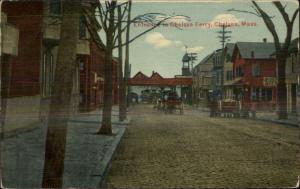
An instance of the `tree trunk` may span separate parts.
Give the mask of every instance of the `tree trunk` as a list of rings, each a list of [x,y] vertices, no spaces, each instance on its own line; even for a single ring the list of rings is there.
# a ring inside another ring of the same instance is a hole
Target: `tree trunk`
[[[1,62],[0,69],[1,73],[0,74],[1,83],[0,87],[0,98],[1,96],[0,103],[0,119],[1,123],[0,124],[1,128],[0,133],[0,179],[0,187],[2,187],[2,183],[3,173],[2,164],[4,160],[2,156],[2,148],[3,142],[5,135],[5,130],[6,122],[5,124],[7,108],[7,103],[9,96],[10,87],[11,75],[11,57],[6,55],[1,54],[0,59],[0,64]]]
[[[64,10],[62,19],[60,41],[57,60],[54,82],[52,86],[52,91],[48,124],[46,143],[45,159],[42,186],[44,188],[61,188],[63,183],[64,160],[66,143],[67,127],[70,112],[71,98],[73,83],[73,78],[75,69],[76,61],[77,42],[79,34],[79,1],[63,0],[63,6]]]
[[[110,6],[109,9],[109,25],[108,29],[106,33],[106,41],[105,58],[104,89],[104,99],[102,125],[98,133],[98,134],[102,134],[111,135],[112,133],[111,119],[112,103],[112,70],[113,66],[112,59],[112,54],[114,43],[113,45],[114,31],[114,13],[116,5],[116,1],[112,1]]]
[[[1,59],[2,57],[1,63],[2,61],[1,69],[2,73],[1,74],[1,123],[3,126],[4,128],[5,124],[6,115],[7,105],[7,101],[9,97],[10,90],[11,76],[11,66],[12,62],[11,61],[11,57],[7,55],[2,55]],[[5,136],[4,135],[4,130],[1,130],[1,135]]]
[[[125,104],[124,111],[125,117],[127,117],[127,113],[126,111],[128,104],[129,106],[129,101],[128,97],[129,93],[128,79],[130,76],[129,59],[129,46],[130,34],[130,30],[131,12],[131,8],[132,4],[131,0],[129,0],[128,15],[127,26],[126,37],[126,42],[125,63],[125,68],[124,73],[125,71],[124,83],[125,93],[126,95],[124,97]]]
[[[286,119],[288,118],[287,109],[287,94],[286,77],[286,73],[285,69],[286,65],[285,63],[286,59],[285,55],[280,55],[277,57],[278,71],[278,75],[277,94],[277,107],[278,119]]]
[[[119,5],[118,10],[118,46],[119,44],[118,51],[119,57],[118,68],[118,72],[119,78],[118,76],[119,90],[119,121],[121,122],[125,120],[126,118],[126,90],[124,81],[123,70],[123,56],[122,37],[122,25],[121,8]]]

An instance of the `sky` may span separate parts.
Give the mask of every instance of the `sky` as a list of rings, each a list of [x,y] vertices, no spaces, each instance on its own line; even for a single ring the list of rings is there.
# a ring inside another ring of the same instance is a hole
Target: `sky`
[[[273,42],[273,38],[260,17],[252,14],[228,11],[230,9],[243,10],[253,12],[252,3],[245,0],[241,1],[227,0],[189,0],[185,1],[175,0],[171,1],[163,0],[133,0],[132,11],[132,17],[147,13],[161,13],[169,15],[178,15],[167,21],[168,26],[161,26],[134,41],[130,47],[131,76],[134,76],[139,70],[149,76],[155,71],[159,73],[164,77],[173,77],[181,74],[182,58],[186,51],[186,45],[188,48],[188,52],[193,52],[198,53],[198,59],[195,63],[196,66],[204,57],[221,47],[219,40],[217,31],[221,28],[214,25],[215,23],[224,22],[232,24],[238,24],[239,26],[230,27],[227,29],[232,31],[231,36],[230,43],[234,43],[239,41],[250,42],[262,42],[263,38],[267,38],[267,42]],[[277,30],[280,40],[283,41],[285,37],[285,24],[279,12],[271,2],[264,0],[257,3],[271,16]],[[131,38],[144,31],[150,28],[147,26],[135,25],[131,25]],[[298,6],[297,1],[281,1],[286,6],[286,10],[290,16]],[[294,27],[293,35],[293,39],[299,36],[299,18],[297,17]],[[182,28],[174,27],[174,23],[181,24]],[[241,22],[248,22],[248,26],[242,26]],[[181,15],[187,16],[191,19],[187,19]]]

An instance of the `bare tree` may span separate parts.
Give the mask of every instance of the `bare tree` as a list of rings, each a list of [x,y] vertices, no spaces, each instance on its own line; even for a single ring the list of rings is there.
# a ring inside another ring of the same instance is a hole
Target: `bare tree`
[[[118,50],[119,61],[118,62],[118,75],[119,93],[119,121],[124,121],[126,118],[126,105],[124,99],[124,95],[126,99],[126,96],[124,92],[126,90],[125,87],[125,79],[123,75],[123,49],[121,45],[119,45]],[[121,34],[121,35],[118,35],[118,44],[122,44],[122,13],[121,7],[118,7],[118,23],[119,21],[118,28],[118,33]],[[125,111],[124,109],[125,106]]]
[[[114,48],[120,48],[127,45],[126,55],[127,68],[125,64],[125,67],[123,81],[126,92],[126,87],[127,83],[126,76],[128,77],[129,63],[129,44],[145,34],[153,30],[169,19],[175,17],[175,15],[171,16],[159,13],[148,13],[141,15],[136,16],[135,18],[131,19],[130,15],[131,9],[131,0],[123,3],[117,4],[117,0],[109,2],[110,1],[100,2],[95,6],[91,8],[85,8],[85,15],[86,19],[87,27],[91,35],[93,40],[97,45],[100,49],[105,49],[105,69],[104,92],[104,101],[103,114],[102,125],[98,133],[99,134],[112,134],[111,121],[112,99],[112,77],[111,72],[112,66],[112,62],[110,57],[112,57],[112,52]],[[132,23],[142,23],[149,23],[153,26],[151,27],[130,39],[129,40],[130,27]],[[122,103],[122,109],[120,106],[123,116],[124,114],[126,118],[126,102],[127,98],[126,93],[123,89],[118,93],[123,96],[122,101],[123,101],[125,97],[125,104]],[[125,7],[123,10],[119,19],[115,19],[115,12],[117,9],[117,7]],[[106,38],[106,45],[100,37],[98,32],[102,30],[105,34]],[[122,43],[119,37],[124,32],[126,32],[126,41]],[[124,27],[121,28],[120,32],[117,32],[122,22],[126,23]],[[125,16],[127,12],[127,20],[123,20]],[[119,62],[119,66],[122,67],[122,62]]]
[[[52,86],[52,90],[49,116],[46,143],[45,158],[43,178],[42,186],[45,188],[61,188],[63,183],[64,160],[66,143],[67,125],[69,117],[73,82],[73,77],[75,69],[77,43],[79,32],[79,15],[80,5],[79,1],[67,0],[63,0],[63,12],[62,19],[60,40],[54,82]]]
[[[127,84],[128,80],[130,76],[130,72],[129,55],[129,50],[130,32],[130,27],[127,27],[126,34],[126,43],[125,50],[126,48],[125,57],[125,67],[124,85],[125,85],[122,94],[123,94],[123,98],[122,100],[124,101],[122,105],[124,106],[121,109],[121,114],[124,114],[125,119],[127,115],[127,114],[126,110],[128,106],[129,98],[128,100],[129,91],[129,87]],[[129,10],[127,22],[127,25],[130,25],[131,15],[131,1],[129,1]]]
[[[284,42],[280,43],[277,31],[275,25],[272,20],[273,16],[268,15],[255,1],[252,1],[254,12],[231,9],[228,11],[233,11],[242,12],[255,15],[262,18],[267,28],[273,37],[276,51],[276,55],[278,75],[277,94],[278,116],[279,119],[288,119],[287,108],[287,102],[286,71],[286,62],[288,55],[288,49],[290,45],[292,37],[293,27],[294,23],[299,11],[299,7],[294,11],[291,18],[289,16],[285,9],[287,7],[282,5],[281,1],[274,1],[273,3],[274,5],[280,13],[285,23],[286,29],[286,34]]]

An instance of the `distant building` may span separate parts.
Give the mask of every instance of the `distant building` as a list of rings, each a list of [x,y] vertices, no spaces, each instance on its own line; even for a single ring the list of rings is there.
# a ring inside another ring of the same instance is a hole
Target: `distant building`
[[[234,86],[233,69],[232,57],[233,51],[235,44],[233,43],[227,43],[224,48],[222,62],[223,60],[223,89],[222,96],[224,100],[232,100],[235,98],[234,95],[233,90]]]
[[[293,40],[292,41],[289,48],[289,54],[288,58],[286,62],[286,75],[287,95],[287,109],[289,113],[294,113],[294,115],[297,111],[297,91],[298,79],[298,75],[299,73],[297,72],[299,64],[298,63],[299,59],[298,48],[299,38],[297,38]]]
[[[214,58],[214,52],[213,52],[200,61],[200,63],[195,66],[193,70],[193,80],[194,98],[194,102],[198,104],[206,106],[208,102],[212,96],[213,88],[213,78]]]
[[[212,78],[212,86],[213,90],[212,94],[215,99],[222,99],[222,95],[223,77],[223,66],[222,57],[223,49],[219,49],[215,51],[214,50],[213,57],[213,61]]]
[[[197,57],[196,58],[196,53],[188,53],[186,52],[182,58],[182,72],[180,77],[184,77],[191,78],[191,80],[193,76],[192,73],[194,61],[195,61]],[[181,93],[182,99],[183,99],[185,103],[187,103],[191,104],[193,99],[193,90],[192,86],[182,86],[181,89]]]
[[[151,76],[149,77],[144,74],[141,72],[139,72],[134,76],[128,80],[128,84],[131,88],[131,92],[136,94],[138,95],[140,100],[144,91],[147,91],[151,93],[158,93],[163,90],[172,90],[176,91],[179,96],[183,98],[184,98],[181,93],[181,88],[184,87],[191,87],[192,85],[192,78],[190,77],[179,76],[172,78],[166,78],[162,77],[159,73],[153,71]]]

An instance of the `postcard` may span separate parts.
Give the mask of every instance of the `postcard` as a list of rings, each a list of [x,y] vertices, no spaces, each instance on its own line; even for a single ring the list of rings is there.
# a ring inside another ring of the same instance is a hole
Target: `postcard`
[[[299,41],[299,2],[295,0],[135,0],[0,0],[0,61],[0,140],[0,188],[292,188],[299,187],[300,170],[299,165],[300,60]]]

